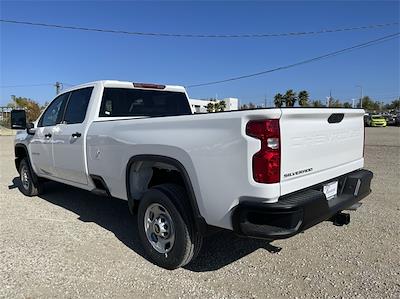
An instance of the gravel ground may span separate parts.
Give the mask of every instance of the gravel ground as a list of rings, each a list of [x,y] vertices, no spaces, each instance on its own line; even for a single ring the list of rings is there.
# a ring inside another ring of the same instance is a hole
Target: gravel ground
[[[0,125],[0,136],[8,136],[15,135],[15,132],[17,131],[9,129],[4,127]]]
[[[252,298],[296,298],[347,297],[370,298],[400,298],[400,190],[399,185],[400,171],[400,128],[389,127],[385,128],[367,128],[366,167],[374,172],[373,193],[365,199],[362,207],[352,214],[351,225],[338,228],[329,223],[322,223],[290,239],[269,243],[259,240],[241,239],[229,233],[220,233],[207,239],[198,259],[184,268],[173,271],[167,271],[155,266],[142,257],[142,250],[137,238],[135,222],[129,215],[125,202],[95,196],[90,193],[56,183],[48,184],[46,194],[40,197],[29,198],[22,195],[15,186],[17,173],[13,163],[12,137],[0,137],[0,164],[1,168],[0,189],[0,297],[10,298],[61,297],[155,297]],[[276,246],[283,248],[276,254]]]

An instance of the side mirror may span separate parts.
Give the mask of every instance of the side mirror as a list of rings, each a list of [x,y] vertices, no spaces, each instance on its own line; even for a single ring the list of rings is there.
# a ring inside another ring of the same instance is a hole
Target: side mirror
[[[11,113],[11,129],[15,129],[19,130],[22,129],[26,129],[26,114],[25,110],[12,110]]]

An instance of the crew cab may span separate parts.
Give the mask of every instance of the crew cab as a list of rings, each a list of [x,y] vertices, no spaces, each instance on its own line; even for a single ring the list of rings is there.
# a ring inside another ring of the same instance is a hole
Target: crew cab
[[[178,86],[125,82],[108,80],[83,84],[64,91],[51,102],[36,122],[27,124],[24,110],[12,111],[12,127],[18,130],[15,140],[15,163],[21,179],[20,189],[27,197],[41,194],[46,180],[53,180],[99,194],[125,200],[130,211],[137,218],[139,236],[149,260],[164,268],[174,269],[189,263],[199,252],[204,237],[211,232],[226,229],[243,236],[273,240],[291,237],[325,220],[330,220],[338,225],[349,224],[349,214],[341,211],[358,208],[360,200],[368,195],[373,174],[364,168],[364,130],[362,109],[308,108],[275,108],[200,114],[193,114],[185,88]]]

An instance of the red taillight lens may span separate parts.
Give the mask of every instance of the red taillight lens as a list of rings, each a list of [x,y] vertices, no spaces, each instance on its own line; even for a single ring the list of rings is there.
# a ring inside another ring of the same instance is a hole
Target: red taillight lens
[[[261,149],[253,157],[253,177],[256,182],[263,183],[278,183],[280,180],[280,158],[281,154],[280,147],[280,136],[279,119],[271,119],[267,120],[248,121],[246,128],[246,134],[250,136],[261,140]]]

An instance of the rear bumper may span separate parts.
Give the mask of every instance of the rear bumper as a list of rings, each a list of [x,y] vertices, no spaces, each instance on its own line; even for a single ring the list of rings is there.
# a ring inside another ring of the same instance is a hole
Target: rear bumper
[[[364,170],[359,170],[331,180],[329,181],[339,180],[338,196],[328,201],[322,191],[323,184],[318,185],[290,194],[281,197],[278,202],[270,204],[251,201],[251,199],[241,202],[235,209],[232,216],[232,222],[234,230],[237,234],[250,237],[269,239],[270,240],[288,238],[313,226],[325,220],[329,219],[337,213],[350,207],[365,197],[370,193],[370,185],[373,175],[372,171]]]

